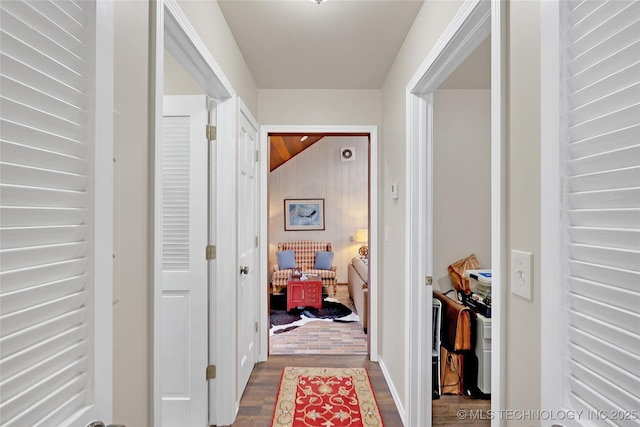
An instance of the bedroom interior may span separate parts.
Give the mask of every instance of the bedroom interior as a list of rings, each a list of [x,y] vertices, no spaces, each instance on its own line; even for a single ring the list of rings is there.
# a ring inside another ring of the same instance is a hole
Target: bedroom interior
[[[368,228],[368,188],[369,174],[368,135],[362,134],[269,134],[270,153],[269,194],[269,219],[270,309],[271,327],[269,341],[270,354],[368,354],[366,297],[367,268],[360,255],[361,249],[367,245],[364,234]],[[287,286],[293,273],[296,280],[300,273],[308,273],[311,282],[315,273],[322,282],[322,310],[310,306],[318,303],[306,301],[295,301],[295,285]],[[293,220],[289,212],[298,203],[297,209],[310,207],[304,223],[316,210],[321,226],[292,225]],[[317,250],[331,253],[327,270],[317,268]],[[354,262],[359,265],[360,273],[351,272]],[[294,255],[295,259],[282,259]]]

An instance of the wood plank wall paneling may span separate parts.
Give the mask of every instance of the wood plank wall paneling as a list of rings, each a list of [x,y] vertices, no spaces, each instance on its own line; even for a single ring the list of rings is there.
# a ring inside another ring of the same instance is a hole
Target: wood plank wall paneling
[[[334,254],[334,263],[337,267],[337,279],[339,283],[347,283],[347,267],[351,259],[358,254],[358,248],[362,245],[349,240],[358,228],[368,228],[368,138],[364,136],[327,136],[269,174],[269,264],[277,263],[275,253],[278,242],[285,241],[305,240],[328,241],[332,243]],[[325,198],[325,231],[284,231],[284,200],[294,198]],[[340,151],[341,147],[355,147],[355,157],[354,161],[341,161]]]

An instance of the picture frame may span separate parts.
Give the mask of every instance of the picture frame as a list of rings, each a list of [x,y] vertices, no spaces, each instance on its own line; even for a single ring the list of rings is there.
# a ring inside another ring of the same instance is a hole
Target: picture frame
[[[325,229],[324,199],[284,199],[284,231],[290,231],[326,230]]]

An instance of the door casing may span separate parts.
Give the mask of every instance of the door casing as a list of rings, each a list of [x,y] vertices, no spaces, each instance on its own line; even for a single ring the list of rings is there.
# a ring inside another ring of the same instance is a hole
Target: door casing
[[[407,116],[407,237],[406,250],[407,292],[406,297],[407,317],[405,379],[405,425],[431,425],[432,411],[431,334],[432,312],[432,288],[426,284],[426,277],[433,275],[433,166],[432,162],[433,93],[440,85],[490,33],[491,39],[491,200],[492,269],[494,273],[492,287],[493,305],[495,309],[492,316],[492,391],[491,410],[497,414],[506,404],[504,377],[501,370],[506,360],[505,349],[506,328],[504,322],[507,268],[506,246],[506,152],[505,110],[506,80],[505,57],[506,41],[506,8],[500,0],[469,0],[464,3],[411,80],[406,89]],[[502,426],[505,422],[499,417],[494,417],[491,422],[492,427]]]
[[[214,194],[209,196],[209,243],[229,250],[218,251],[218,258],[208,262],[209,314],[208,328],[202,330],[209,342],[209,364],[216,364],[218,374],[215,381],[209,381],[209,425],[230,425],[235,417],[234,394],[228,392],[236,386],[232,370],[236,352],[228,350],[235,339],[226,329],[230,318],[236,315],[233,308],[229,306],[226,295],[236,291],[230,278],[235,278],[235,236],[227,232],[235,225],[235,208],[216,210],[216,206],[235,206],[235,185],[216,186],[216,182],[228,182],[228,176],[234,176],[235,166],[228,159],[234,159],[234,146],[237,98],[229,81],[175,0],[157,0],[150,8],[150,86],[149,129],[151,165],[150,174],[152,206],[150,214],[150,239],[151,257],[150,276],[151,288],[149,304],[150,308],[150,359],[151,371],[149,389],[152,395],[149,407],[149,425],[162,426],[161,375],[160,365],[161,353],[160,338],[162,285],[160,279],[160,208],[162,201],[158,194],[161,188],[160,159],[160,144],[163,108],[164,80],[164,52],[165,46],[184,68],[205,91],[207,95],[216,100],[217,140],[212,144],[211,161],[215,168],[215,173],[210,174],[209,185]]]
[[[269,142],[268,137],[270,133],[324,134],[369,134],[370,138],[369,149],[370,156],[369,205],[369,258],[371,266],[378,266],[379,225],[378,200],[379,188],[378,165],[378,126],[363,125],[261,125],[260,130],[260,206],[259,210],[260,224],[260,261],[259,268],[260,276],[259,283],[265,284],[260,287],[260,323],[259,327],[260,335],[260,344],[259,361],[266,361],[268,356],[268,336],[269,330],[267,305],[269,288],[267,285],[269,280],[268,271],[268,243],[269,215],[268,206]],[[369,296],[369,305],[370,321],[368,329],[369,343],[369,353],[371,361],[378,361],[378,271],[375,267],[370,269]]]

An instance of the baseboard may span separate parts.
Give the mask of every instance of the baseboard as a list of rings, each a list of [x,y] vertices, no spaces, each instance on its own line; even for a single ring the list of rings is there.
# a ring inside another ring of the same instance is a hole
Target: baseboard
[[[403,406],[395,386],[384,363],[383,359],[379,355],[377,364],[378,363],[388,386],[401,419],[404,427],[406,425],[405,414]]]

